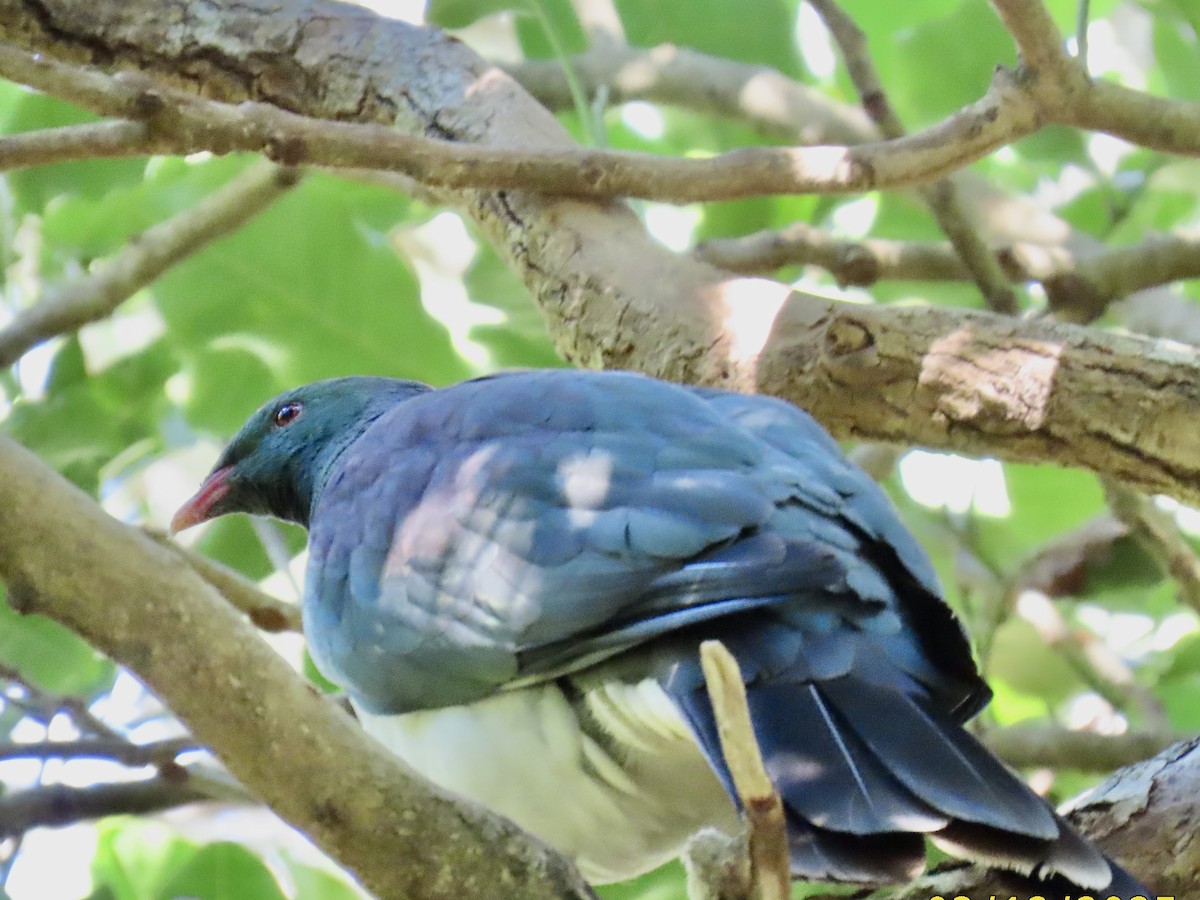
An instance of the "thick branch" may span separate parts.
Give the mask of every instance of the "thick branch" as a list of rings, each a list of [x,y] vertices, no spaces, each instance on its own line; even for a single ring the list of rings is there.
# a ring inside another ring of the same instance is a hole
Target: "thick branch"
[[[263,163],[248,170],[194,207],[150,228],[90,274],[49,291],[36,305],[22,312],[0,332],[0,367],[11,365],[30,348],[51,337],[71,331],[110,315],[122,302],[171,267],[218,238],[238,228],[296,183],[298,173]]]
[[[1191,425],[1200,406],[1200,353],[1176,345],[1050,322],[1015,322],[987,314],[926,308],[877,308],[795,300],[775,307],[772,327],[756,371],[759,388],[793,399],[839,433],[871,440],[954,447],[969,453],[1001,455],[1009,459],[1057,462],[1114,474],[1143,489],[1175,495],[1191,502],[1200,501],[1200,435]]]
[[[176,556],[133,529],[116,522],[26,450],[0,438],[0,575],[8,584],[10,601],[25,611],[42,613],[64,623],[140,676],[188,726],[196,738],[215,750],[236,778],[353,871],[381,897],[493,897],[498,894],[546,898],[588,897],[591,893],[562,860],[520,833],[511,823],[451,798],[406,773],[399,762],[303,681],[259,637],[252,627]],[[63,547],[71,548],[72,566],[62,566]]]

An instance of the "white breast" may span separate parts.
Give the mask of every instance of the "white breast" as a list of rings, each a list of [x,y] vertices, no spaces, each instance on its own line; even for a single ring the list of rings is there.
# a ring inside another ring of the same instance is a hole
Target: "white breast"
[[[556,683],[544,683],[463,706],[391,717],[358,711],[365,730],[430,780],[500,812],[577,862],[586,879],[596,883],[625,880],[679,855],[688,839],[703,826],[714,826],[732,832],[737,826],[734,808],[673,703],[655,681],[648,680],[635,685],[609,683],[587,689],[571,703]]]

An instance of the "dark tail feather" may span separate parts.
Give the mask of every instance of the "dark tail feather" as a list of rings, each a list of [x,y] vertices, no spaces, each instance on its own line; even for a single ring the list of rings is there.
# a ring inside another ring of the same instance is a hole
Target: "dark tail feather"
[[[951,818],[1043,839],[1054,839],[1059,832],[1053,815],[1042,800],[955,721],[926,709],[902,691],[852,676],[822,682],[819,689],[893,776],[923,800]]]
[[[903,692],[850,675],[815,683],[757,683],[747,686],[747,701],[764,760],[787,808],[793,869],[799,876],[827,880],[875,883],[902,881],[921,869],[925,834],[952,854],[1020,872],[1047,887],[1058,881],[1075,887],[1071,894],[1101,890],[1117,896],[1149,895],[1135,879],[1109,861],[957,723],[924,707]],[[715,768],[733,795],[706,692],[701,688],[674,694]]]
[[[970,859],[980,863],[1021,873],[1037,885],[1052,888],[1057,887],[1069,894],[1078,895],[1102,890],[1105,895],[1132,896],[1115,890],[1114,883],[1118,872],[1133,885],[1137,884],[1129,875],[1106,858],[1096,846],[1088,841],[1066,821],[1055,815],[1060,833],[1055,840],[1042,840],[965,822],[954,822],[931,837],[935,844],[953,855]]]
[[[926,859],[924,839],[920,834],[892,833],[861,836],[836,832],[816,827],[789,810],[788,817],[788,832],[791,867],[794,876],[810,880],[853,883],[888,884],[911,880],[924,870]]]

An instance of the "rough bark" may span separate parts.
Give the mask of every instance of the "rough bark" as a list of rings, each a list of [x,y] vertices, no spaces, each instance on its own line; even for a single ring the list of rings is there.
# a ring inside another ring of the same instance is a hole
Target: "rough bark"
[[[543,311],[561,352],[580,365],[631,368],[679,380],[778,393],[810,409],[835,432],[1032,461],[1087,466],[1146,488],[1200,503],[1196,440],[1185,426],[1200,394],[1200,360],[1189,351],[1094,331],[938,309],[861,309],[791,292],[773,281],[741,278],[667,251],[650,240],[623,203],[566,201],[523,192],[462,191],[442,195],[467,213],[510,259]],[[108,69],[133,69],[229,102],[255,98],[315,117],[392,123],[402,131],[500,147],[553,149],[569,143],[556,120],[503,73],[486,65],[470,49],[434,30],[421,29],[332,2],[163,3],[158,0],[0,0],[0,38],[66,59],[85,60]],[[856,402],[845,402],[849,385]]]
[[[22,612],[45,614],[64,624],[141,677],[203,743],[215,749],[233,774],[249,789],[357,875],[369,889],[384,898],[583,898],[593,896],[569,864],[502,818],[451,797],[418,778],[303,679],[261,639],[254,627],[172,552],[134,528],[119,523],[25,449],[0,436],[0,578],[7,584],[9,602]]]

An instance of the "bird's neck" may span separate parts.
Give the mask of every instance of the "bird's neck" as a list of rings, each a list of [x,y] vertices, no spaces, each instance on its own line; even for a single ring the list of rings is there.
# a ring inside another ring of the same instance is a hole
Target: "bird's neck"
[[[319,502],[323,489],[334,472],[344,452],[361,437],[374,422],[402,401],[431,389],[426,386],[415,382],[397,382],[394,390],[380,393],[364,406],[358,415],[323,442],[310,459],[301,460],[299,469],[308,476],[295,478],[297,507],[292,511],[292,520],[307,528]]]

